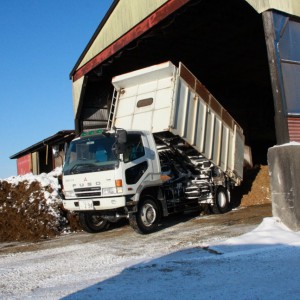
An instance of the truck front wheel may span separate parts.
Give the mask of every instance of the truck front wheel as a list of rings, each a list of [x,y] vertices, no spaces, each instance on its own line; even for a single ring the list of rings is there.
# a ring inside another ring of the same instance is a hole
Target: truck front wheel
[[[109,226],[109,222],[106,220],[102,218],[100,214],[91,213],[87,212],[80,212],[79,215],[79,222],[82,228],[87,232],[92,233],[97,233],[106,230]]]
[[[227,190],[222,186],[219,186],[216,191],[214,199],[214,203],[212,207],[212,212],[216,214],[220,214],[228,212],[230,209],[230,204],[228,198]]]
[[[157,228],[159,224],[159,222],[161,218],[161,212],[156,202],[150,197],[145,197],[140,200],[140,202],[137,213],[133,214],[130,214],[129,218],[129,222],[131,226],[135,231],[139,233],[146,234],[154,232]]]

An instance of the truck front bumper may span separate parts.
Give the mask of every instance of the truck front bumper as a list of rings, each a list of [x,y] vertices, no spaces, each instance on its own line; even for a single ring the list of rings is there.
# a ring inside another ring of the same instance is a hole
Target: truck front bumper
[[[64,199],[63,201],[63,205],[65,209],[72,211],[81,211],[102,210],[109,210],[118,208],[125,207],[126,203],[126,200],[124,196],[123,196],[118,197],[97,198],[89,199]]]

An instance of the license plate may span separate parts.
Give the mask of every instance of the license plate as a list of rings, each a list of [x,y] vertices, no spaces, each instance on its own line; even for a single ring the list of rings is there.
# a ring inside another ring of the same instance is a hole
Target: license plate
[[[80,209],[85,210],[89,210],[94,209],[93,202],[92,200],[87,200],[85,201],[79,201],[79,205]]]

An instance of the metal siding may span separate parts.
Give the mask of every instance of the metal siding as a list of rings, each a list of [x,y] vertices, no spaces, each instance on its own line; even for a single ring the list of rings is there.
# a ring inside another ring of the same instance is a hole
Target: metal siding
[[[75,81],[112,56],[122,49],[131,42],[139,37],[161,21],[184,5],[191,0],[169,0],[150,15],[143,20],[124,34],[110,45],[93,57],[84,65],[80,68],[77,69],[72,78],[74,82]]]
[[[31,172],[31,154],[27,154],[27,155],[21,157],[17,159],[17,171],[18,175],[24,175]]]
[[[283,58],[290,61],[300,61],[300,24],[299,19],[295,18],[293,19],[284,17],[284,19],[280,22],[284,22],[283,30],[280,31],[276,34],[280,35],[280,41],[279,50],[281,54],[282,58]]]
[[[81,92],[83,87],[84,80],[84,76],[83,76],[76,81],[72,83],[73,100],[73,104],[74,116],[76,117],[78,109],[78,108],[80,101]]]
[[[212,160],[219,166],[221,166],[220,161],[221,151],[221,142],[223,141],[222,134],[222,123],[220,119],[216,117],[215,116],[214,133],[213,145]]]
[[[278,10],[289,14],[291,15],[300,16],[300,1],[298,0],[286,0],[282,1],[276,0],[244,0],[246,1],[259,13],[272,9]]]
[[[286,143],[290,141],[290,131],[287,119],[287,116],[292,117],[299,114],[300,110],[299,98],[300,92],[300,86],[298,83],[298,79],[300,75],[299,47],[300,33],[299,19],[292,16],[292,18],[285,14],[277,11],[267,11],[263,13],[264,27],[267,47],[273,94],[275,113],[275,122],[277,143],[280,144]]]
[[[207,115],[207,106],[204,102],[200,101],[197,101],[198,105],[197,116],[196,121],[197,127],[196,125],[195,138],[195,144],[197,148],[198,148],[200,152],[204,152],[204,145],[205,129],[205,125],[207,121],[206,119]]]
[[[222,169],[226,170],[228,165],[229,159],[228,155],[229,151],[229,135],[230,131],[227,126],[226,127],[224,123],[222,126],[222,135],[221,148],[220,163],[221,169]]]
[[[284,91],[286,103],[286,108],[287,114],[292,115],[300,115],[300,88],[299,84],[300,72],[300,24],[299,20],[293,20],[289,18],[283,18],[277,17],[283,25],[281,26],[283,30],[278,30],[277,34],[279,42],[278,45],[282,74]]]
[[[290,117],[289,119],[288,117],[288,125],[289,131],[290,141],[293,141],[300,142],[300,118],[294,118]]]
[[[236,173],[242,177],[243,172],[244,150],[245,138],[241,130],[238,126],[235,126],[235,133],[234,137],[235,141],[235,145],[234,164],[234,172],[238,172]]]
[[[105,24],[83,59],[77,69],[81,67],[102,51],[122,36],[127,32],[152,13],[162,5],[169,0],[121,0],[115,8],[110,17]]]
[[[288,114],[291,115],[300,115],[300,88],[299,84],[300,72],[300,61],[297,65],[297,63],[286,63],[282,62],[281,66],[282,70],[283,82],[285,94],[286,104],[286,109]]]

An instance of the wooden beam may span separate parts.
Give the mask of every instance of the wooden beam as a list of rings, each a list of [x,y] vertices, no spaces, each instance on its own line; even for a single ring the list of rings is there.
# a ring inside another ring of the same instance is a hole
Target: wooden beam
[[[289,142],[289,136],[287,120],[286,114],[284,106],[284,100],[281,89],[280,78],[281,70],[279,70],[276,61],[275,35],[275,31],[273,19],[273,11],[266,11],[262,13],[265,36],[268,58],[271,81],[273,96],[275,116],[274,117],[277,144],[281,144]]]

